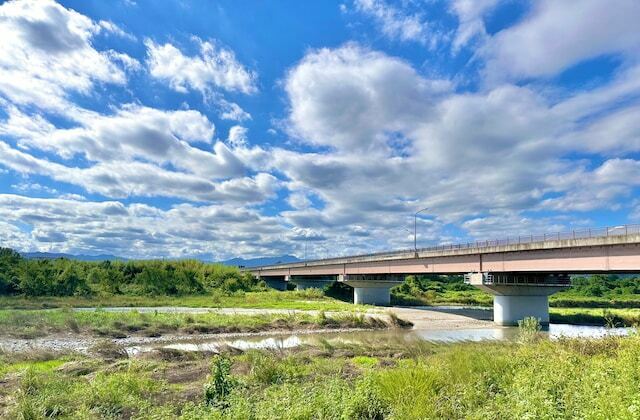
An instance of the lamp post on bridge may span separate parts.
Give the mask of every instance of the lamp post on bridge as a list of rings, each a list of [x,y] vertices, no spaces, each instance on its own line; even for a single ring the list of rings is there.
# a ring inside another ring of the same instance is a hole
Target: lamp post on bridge
[[[424,211],[428,210],[428,208],[423,208],[419,210],[414,214],[414,251],[417,255],[417,218],[418,214]]]

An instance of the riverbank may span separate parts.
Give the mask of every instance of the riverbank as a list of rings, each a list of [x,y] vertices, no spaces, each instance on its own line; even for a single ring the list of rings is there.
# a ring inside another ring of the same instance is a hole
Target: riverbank
[[[466,343],[447,345],[403,340],[371,343],[326,343],[289,349],[257,350],[222,349],[219,355],[208,352],[183,352],[173,349],[162,349],[132,357],[113,346],[106,345],[87,355],[38,353],[0,355],[0,418],[39,418],[48,416],[94,418],[242,418],[265,419],[294,418],[384,418],[407,419],[438,418],[633,418],[637,413],[637,395],[632,390],[640,388],[640,377],[635,374],[640,356],[640,337],[606,337],[598,340],[570,339],[550,341],[526,335],[526,341]]]
[[[173,335],[192,336],[207,334],[254,333],[266,331],[302,331],[312,329],[351,328],[368,328],[372,329],[408,325],[396,317],[380,313],[366,315],[361,313],[316,311],[312,312],[259,309],[213,310],[208,311],[171,308],[161,311],[151,308],[143,311],[116,309],[74,310],[70,309],[38,310],[0,310],[0,338],[9,339],[33,339],[53,336],[70,335],[93,338],[97,337],[123,339],[131,336],[152,337],[160,337],[169,334]]]
[[[7,309],[44,309],[67,308],[118,307],[171,307],[175,306],[197,308],[245,308],[313,310],[356,312],[365,310],[372,306],[364,305],[358,305],[325,296],[321,290],[314,289],[299,291],[282,291],[238,292],[230,294],[216,293],[179,296],[144,296],[108,294],[92,296],[71,296],[63,297],[57,296],[35,297],[9,296],[0,296],[0,308]]]

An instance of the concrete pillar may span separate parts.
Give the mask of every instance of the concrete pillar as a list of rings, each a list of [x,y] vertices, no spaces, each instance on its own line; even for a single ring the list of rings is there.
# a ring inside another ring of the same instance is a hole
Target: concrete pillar
[[[542,325],[549,325],[549,314],[548,295],[521,296],[515,295],[494,295],[494,300],[493,304],[494,308],[494,322],[499,325],[518,325],[518,321],[528,317],[533,317],[539,320]]]
[[[354,287],[354,304],[367,304],[383,306],[390,306],[390,287]]]
[[[404,277],[396,275],[339,275],[338,280],[354,288],[354,304],[366,304],[384,306],[390,306],[390,289],[400,284],[404,281]]]
[[[493,295],[494,299],[494,322],[499,325],[518,325],[518,321],[528,317],[534,317],[543,325],[549,325],[549,311],[548,296],[570,286],[570,278],[567,274],[529,273],[471,273],[465,276],[465,281]]]

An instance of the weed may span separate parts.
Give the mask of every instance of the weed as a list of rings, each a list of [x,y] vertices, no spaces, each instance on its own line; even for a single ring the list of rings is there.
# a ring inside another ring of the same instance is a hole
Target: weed
[[[389,310],[388,315],[389,319],[392,325],[396,327],[403,328],[409,328],[413,327],[413,323],[409,321],[399,318],[394,312],[390,311]]]
[[[539,333],[541,329],[541,325],[539,319],[534,317],[527,317],[523,319],[518,321],[519,335],[519,339],[524,342],[531,342],[539,337]]]
[[[109,360],[113,360],[124,359],[128,358],[128,354],[125,347],[110,340],[103,340],[93,345],[89,350],[90,352],[99,356],[104,359]]]
[[[228,407],[229,403],[227,399],[232,390],[236,386],[236,382],[230,375],[232,363],[230,359],[224,356],[217,355],[212,359],[211,378],[205,387],[205,402],[209,405],[217,408],[224,409]]]

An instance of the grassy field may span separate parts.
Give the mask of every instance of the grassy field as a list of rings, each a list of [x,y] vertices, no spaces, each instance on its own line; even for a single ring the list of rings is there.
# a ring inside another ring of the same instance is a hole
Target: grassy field
[[[209,333],[239,333],[275,330],[293,330],[331,328],[382,328],[388,326],[384,321],[351,312],[343,312],[327,317],[324,312],[314,315],[295,313],[246,315],[234,314],[200,313],[196,314],[174,313],[143,313],[135,311],[119,312],[109,312],[101,310],[91,311],[74,311],[67,309],[55,309],[53,310],[0,310],[0,327],[1,335],[19,338],[35,338],[65,333],[82,334],[114,338],[124,338],[131,335],[155,337],[170,333],[190,334]]]
[[[566,308],[578,307],[579,308],[640,308],[640,295],[634,294],[623,294],[612,297],[593,297],[577,295],[569,292],[561,292],[550,296],[549,302],[551,307]],[[448,291],[433,293],[426,293],[419,297],[414,296],[396,300],[396,303],[410,305],[461,305],[484,306],[491,306],[493,299],[491,295],[480,290],[453,291]]]
[[[356,305],[325,296],[321,290],[313,289],[299,291],[238,292],[230,295],[220,294],[209,294],[174,297],[175,296],[152,296],[110,295],[90,297],[73,296],[67,297],[36,297],[0,296],[0,307],[8,309],[39,309],[71,307],[75,308],[88,307],[147,307],[170,306],[219,308],[255,308],[342,311],[361,311],[366,309],[367,305]]]
[[[611,309],[587,308],[550,308],[550,320],[554,323],[562,323],[580,325],[598,325],[614,327],[628,327],[640,325],[640,308]]]
[[[516,343],[467,343],[448,345],[398,341],[356,345],[325,342],[322,346],[273,351],[229,351],[220,355],[163,350],[132,358],[114,348],[97,351],[95,356],[34,354],[18,355],[0,355],[0,416],[19,419],[59,418],[210,419],[342,419],[561,418],[612,419],[637,418],[640,414],[640,376],[637,369],[640,358],[640,338],[635,335],[627,338],[610,337],[599,340],[561,340],[553,342],[535,337]]]

